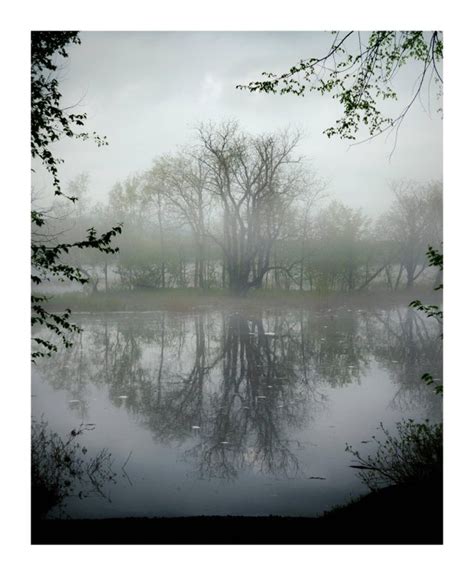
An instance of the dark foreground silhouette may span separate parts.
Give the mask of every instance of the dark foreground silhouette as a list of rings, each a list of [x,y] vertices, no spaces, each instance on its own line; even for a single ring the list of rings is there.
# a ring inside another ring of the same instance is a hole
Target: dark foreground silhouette
[[[32,524],[32,544],[39,544],[442,544],[443,534],[442,488],[438,485],[424,483],[416,486],[390,487],[368,495],[359,500],[338,508],[318,518],[210,516],[167,518],[130,518],[78,520],[34,520]]]

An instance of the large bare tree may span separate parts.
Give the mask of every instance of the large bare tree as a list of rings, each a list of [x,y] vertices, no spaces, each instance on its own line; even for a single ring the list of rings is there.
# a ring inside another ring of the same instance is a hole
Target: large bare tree
[[[265,135],[251,136],[240,131],[237,122],[227,122],[219,125],[203,125],[198,130],[198,138],[200,145],[200,161],[207,171],[207,186],[222,212],[223,229],[221,234],[210,232],[211,237],[220,245],[223,252],[225,272],[231,292],[244,296],[250,288],[261,288],[264,277],[272,268],[270,261],[272,248],[281,233],[287,211],[304,183],[301,161],[293,155],[300,138],[299,134],[292,134],[288,131]]]

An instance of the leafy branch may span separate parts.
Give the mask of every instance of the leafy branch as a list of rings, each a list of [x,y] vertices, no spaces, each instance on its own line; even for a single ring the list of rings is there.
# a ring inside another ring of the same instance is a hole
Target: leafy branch
[[[99,137],[95,131],[91,134],[81,131],[87,117],[85,114],[68,113],[61,105],[62,96],[59,90],[59,82],[55,75],[58,68],[58,57],[68,58],[67,48],[69,44],[80,44],[78,32],[32,32],[31,39],[31,153],[33,159],[38,158],[52,178],[53,191],[56,196],[63,196],[74,203],[78,199],[73,194],[69,196],[62,191],[59,176],[59,165],[64,161],[54,155],[50,146],[63,137],[85,139],[92,137],[98,146],[107,145],[106,139]],[[74,281],[83,284],[88,283],[88,277],[78,268],[65,262],[61,259],[73,249],[95,249],[107,254],[116,253],[118,249],[111,246],[112,239],[122,232],[122,225],[116,225],[111,230],[99,235],[94,228],[89,228],[85,239],[78,242],[49,244],[39,240],[40,234],[32,234],[31,251],[32,283],[37,286],[53,277],[57,277],[61,281]],[[31,326],[39,325],[44,327],[60,338],[66,347],[72,346],[66,335],[71,332],[79,332],[80,328],[70,322],[71,310],[67,309],[61,314],[54,314],[47,311],[45,307],[48,297],[33,294],[31,300]],[[33,361],[38,357],[49,356],[57,350],[57,345],[43,337],[36,336],[31,339],[39,348],[31,353]],[[45,226],[48,214],[43,210],[31,210],[31,221],[33,228],[39,229]]]
[[[55,195],[65,196],[74,202],[78,199],[73,196],[67,196],[61,189],[61,185],[58,173],[59,165],[63,163],[62,159],[55,156],[50,148],[51,144],[57,141],[64,136],[84,140],[92,138],[98,146],[108,145],[106,137],[101,137],[95,131],[91,134],[83,131],[75,131],[76,127],[82,129],[87,118],[87,114],[66,113],[60,105],[62,95],[59,90],[59,80],[52,75],[57,71],[57,56],[68,58],[66,47],[69,43],[78,45],[82,43],[77,32],[32,32],[31,39],[31,151],[33,159],[38,158],[46,169],[52,176]]]
[[[333,126],[329,127],[322,132],[330,138],[337,135],[343,139],[354,140],[361,125],[367,126],[370,138],[392,129],[397,129],[420,93],[423,85],[429,76],[441,87],[443,82],[439,66],[443,56],[443,43],[440,32],[436,31],[427,36],[423,31],[374,31],[370,33],[366,45],[363,44],[361,34],[351,31],[341,37],[341,33],[334,33],[334,39],[327,53],[322,56],[302,60],[283,74],[262,72],[264,79],[235,87],[241,90],[277,94],[291,94],[304,97],[307,93],[317,92],[321,95],[330,95],[342,105],[343,113]],[[398,95],[391,85],[397,71],[411,61],[421,63],[421,70],[413,97],[396,118],[383,114],[379,107],[378,100],[398,100]],[[359,42],[350,45],[356,37]]]
[[[419,311],[423,312],[429,317],[434,317],[441,325],[443,320],[443,312],[439,306],[435,305],[425,305],[419,300],[414,300],[408,305]],[[428,262],[430,267],[437,267],[441,271],[443,271],[443,254],[431,246],[429,246],[427,253]],[[431,385],[439,379],[434,379],[430,373],[424,373],[421,378],[427,385]],[[443,394],[443,384],[436,384],[434,388],[436,394]],[[433,290],[441,290],[443,286],[442,282]]]
[[[61,243],[51,246],[47,246],[43,244],[32,244],[32,253],[31,260],[34,267],[34,271],[31,276],[32,282],[37,285],[53,277],[58,277],[60,281],[75,281],[85,285],[89,279],[80,268],[63,263],[60,258],[75,248],[81,249],[90,248],[96,249],[103,253],[110,254],[118,252],[118,248],[113,248],[110,244],[113,237],[121,233],[123,227],[119,224],[107,232],[98,236],[94,228],[88,229],[87,239],[71,243]],[[71,310],[67,308],[63,314],[52,313],[46,310],[45,305],[49,298],[45,296],[32,294],[31,299],[31,325],[44,326],[59,337],[66,348],[73,345],[66,335],[68,333],[77,333],[82,330],[70,321]],[[31,353],[33,360],[40,357],[49,356],[58,350],[57,345],[41,337],[33,337],[32,339],[40,348]]]

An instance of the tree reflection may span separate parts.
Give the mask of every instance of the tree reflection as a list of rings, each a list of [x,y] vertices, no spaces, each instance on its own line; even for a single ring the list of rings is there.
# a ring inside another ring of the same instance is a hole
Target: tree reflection
[[[355,312],[341,307],[336,310],[328,310],[316,315],[309,315],[302,312],[300,321],[301,357],[301,365],[305,371],[322,383],[331,387],[343,387],[354,382],[359,383],[370,363],[370,347],[362,317]]]
[[[195,458],[198,463],[197,470],[201,477],[235,478],[241,469],[250,468],[276,475],[295,475],[298,470],[298,460],[289,448],[288,426],[298,420],[302,426],[307,415],[301,409],[304,405],[296,400],[295,388],[296,382],[291,378],[287,358],[288,352],[284,334],[266,331],[261,317],[248,318],[240,314],[235,314],[223,319],[222,349],[218,357],[221,372],[214,382],[213,389],[210,393],[207,409],[201,413],[202,423],[199,429],[199,441],[194,447],[186,452],[186,457]]]
[[[183,458],[194,463],[194,471],[202,478],[236,479],[242,471],[294,477],[299,471],[298,460],[292,449],[293,432],[303,427],[325,406],[328,389],[359,382],[374,358],[389,372],[398,389],[392,404],[399,408],[429,406],[436,411],[435,395],[419,380],[423,370],[441,365],[441,343],[436,332],[413,310],[401,311],[396,309],[379,312],[355,311],[342,307],[317,313],[305,311],[228,313],[125,315],[94,317],[83,323],[84,330],[73,347],[38,365],[53,387],[70,390],[71,409],[80,410],[82,418],[86,419],[91,384],[106,392],[111,403],[132,413],[160,442],[177,443],[182,447]]]
[[[425,406],[430,417],[440,417],[441,403],[434,393],[432,389],[421,381],[421,375],[426,372],[432,373],[434,378],[442,378],[442,345],[441,332],[439,326],[434,319],[429,319],[410,308],[405,310],[393,309],[373,314],[377,322],[372,328],[373,350],[376,358],[390,374],[398,388],[392,400],[392,405],[404,410]]]

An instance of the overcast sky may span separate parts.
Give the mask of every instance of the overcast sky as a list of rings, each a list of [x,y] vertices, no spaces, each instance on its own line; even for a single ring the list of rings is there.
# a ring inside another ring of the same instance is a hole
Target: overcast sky
[[[331,197],[375,215],[387,208],[391,200],[390,181],[399,177],[424,181],[442,178],[442,120],[436,111],[440,103],[424,94],[423,103],[416,102],[400,130],[394,154],[389,158],[395,142],[382,136],[370,142],[351,147],[335,137],[329,140],[322,132],[338,118],[339,107],[331,98],[314,93],[304,97],[257,94],[236,90],[235,85],[258,79],[262,71],[283,72],[301,59],[323,54],[332,41],[331,34],[319,32],[82,32],[82,45],[69,47],[69,57],[60,75],[64,106],[78,103],[74,110],[88,113],[87,129],[107,136],[110,146],[98,149],[90,142],[65,140],[56,148],[65,161],[62,171],[63,183],[83,172],[89,173],[91,182],[90,193],[93,200],[105,201],[112,186],[132,173],[147,170],[155,156],[173,151],[192,140],[194,127],[202,121],[236,119],[244,130],[255,133],[290,127],[298,128],[305,134],[299,149],[321,177],[329,182],[328,191]],[[394,110],[399,110],[412,96],[419,69],[410,67],[401,71],[395,83],[401,99]],[[48,179],[39,174],[35,177],[35,185],[46,192]]]

